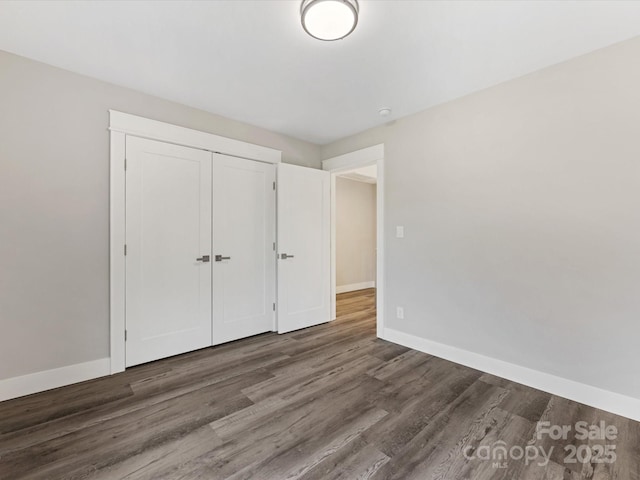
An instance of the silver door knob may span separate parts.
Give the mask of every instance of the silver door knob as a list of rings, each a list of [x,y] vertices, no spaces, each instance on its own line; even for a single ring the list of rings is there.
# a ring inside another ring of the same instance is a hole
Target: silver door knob
[[[232,257],[227,257],[220,255],[215,255],[215,260],[216,262],[220,262],[224,260],[230,260],[231,258]]]
[[[196,259],[198,261],[205,263],[210,262],[210,256],[208,255],[203,255],[203,256]]]
[[[284,253],[280,255],[280,258],[283,259],[294,258],[294,255],[289,255],[285,253]]]

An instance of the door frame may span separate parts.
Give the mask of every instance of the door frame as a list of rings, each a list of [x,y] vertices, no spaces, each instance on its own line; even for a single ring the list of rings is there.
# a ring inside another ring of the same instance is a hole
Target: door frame
[[[329,171],[331,175],[330,215],[331,219],[331,312],[332,320],[336,319],[336,188],[336,174],[356,168],[373,165],[377,165],[376,206],[376,330],[377,337],[382,338],[384,330],[384,144],[379,144],[338,156],[322,161],[323,170]]]
[[[274,164],[280,163],[282,152],[278,150],[154,120],[109,109],[110,153],[110,312],[110,368],[111,374],[125,371],[125,328],[126,324],[125,311],[125,256],[124,247],[126,239],[125,224],[125,194],[126,136],[135,136],[237,157]]]

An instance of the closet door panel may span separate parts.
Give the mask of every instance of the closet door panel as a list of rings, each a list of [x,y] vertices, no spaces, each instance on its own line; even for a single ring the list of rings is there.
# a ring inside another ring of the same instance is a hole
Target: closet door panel
[[[205,259],[211,254],[211,243],[212,153],[136,137],[127,137],[126,144],[126,272],[126,365],[130,366],[190,351],[211,345],[211,263]]]
[[[273,330],[274,326],[275,278],[275,193],[273,185],[275,178],[275,169],[274,165],[218,154],[214,154],[213,233],[213,343],[218,344]]]

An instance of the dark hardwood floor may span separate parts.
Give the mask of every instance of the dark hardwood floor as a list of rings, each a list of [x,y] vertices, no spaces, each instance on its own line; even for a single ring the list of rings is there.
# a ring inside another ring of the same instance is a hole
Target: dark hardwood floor
[[[373,289],[339,295],[337,321],[285,335],[267,334],[132,368],[121,374],[0,403],[0,479],[260,479],[430,479],[451,480],[520,479],[541,480],[582,478],[640,480],[640,424],[632,421],[375,338],[375,310]],[[535,432],[538,420],[560,426],[578,423],[614,425],[618,432],[616,439],[578,439],[575,430],[559,441]],[[599,463],[613,451],[617,458],[613,463]],[[501,446],[508,452],[505,459],[500,458]],[[606,455],[598,449],[608,444]],[[551,459],[543,465],[543,453]],[[588,459],[592,450],[597,458]]]

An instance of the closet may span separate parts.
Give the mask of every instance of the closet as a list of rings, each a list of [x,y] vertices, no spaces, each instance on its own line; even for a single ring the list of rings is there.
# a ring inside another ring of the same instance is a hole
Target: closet
[[[217,141],[239,142],[116,112],[117,118],[158,130],[154,139],[112,130],[111,301],[112,372],[151,361],[271,331],[282,333],[330,321],[330,264],[329,173],[320,170],[218,153],[198,144],[205,134]],[[187,140],[171,141],[173,129]],[[125,164],[124,175],[116,166],[121,160]],[[124,248],[119,250],[116,242],[121,240]]]

